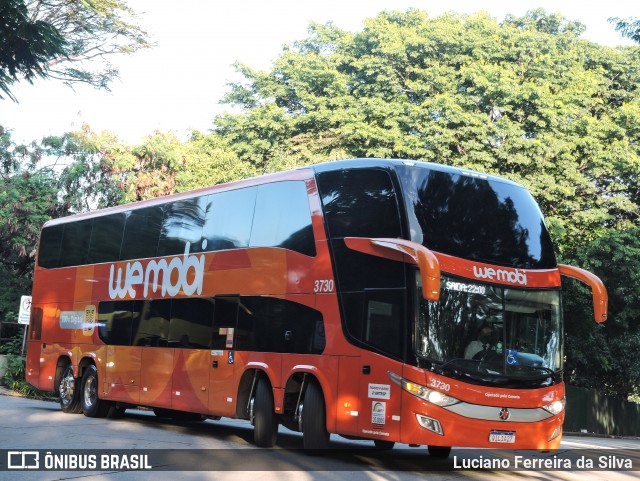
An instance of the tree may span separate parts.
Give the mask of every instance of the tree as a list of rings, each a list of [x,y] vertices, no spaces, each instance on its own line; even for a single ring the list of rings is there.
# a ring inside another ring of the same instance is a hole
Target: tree
[[[3,41],[0,47],[0,90],[14,100],[9,89],[10,85],[22,79],[32,81],[35,76],[60,80],[67,84],[84,83],[100,88],[108,89],[110,82],[118,75],[118,71],[107,61],[114,54],[129,54],[150,46],[146,32],[134,23],[135,14],[122,0],[5,0],[0,7],[0,31]]]
[[[0,3],[0,37],[2,41],[0,45],[0,99],[4,98],[3,94],[16,101],[10,90],[10,86],[21,77],[29,81],[38,76],[46,77],[46,65],[57,57],[65,55],[65,40],[57,29],[51,24],[41,20],[31,20],[28,10],[23,0],[6,0]]]
[[[611,316],[605,325],[593,324],[589,294],[570,280],[565,311],[567,322],[567,370],[569,380],[623,398],[640,388],[639,365],[630,354],[640,348],[637,277],[640,267],[636,250],[640,221],[640,69],[636,48],[611,49],[580,39],[585,26],[537,9],[522,17],[507,16],[501,23],[483,13],[472,15],[447,14],[433,19],[419,9],[403,12],[384,12],[366,21],[363,31],[350,33],[331,25],[311,24],[308,37],[286,48],[268,71],[256,71],[243,64],[236,66],[243,80],[232,85],[225,101],[240,109],[215,118],[215,131],[244,162],[249,162],[257,172],[269,171],[270,165],[299,165],[342,157],[391,157],[424,160],[498,174],[526,185],[540,204],[563,261],[592,268],[604,281],[611,294]]]
[[[36,169],[35,164],[42,151],[35,145],[16,145],[11,139],[9,132],[0,127],[0,156],[2,160],[2,167],[0,171],[0,320],[8,312],[16,312],[19,305],[20,296],[30,293],[37,244],[41,228],[46,220],[69,214],[69,205],[58,198],[59,187],[55,173],[49,169]]]
[[[627,19],[623,19],[616,17],[609,19],[609,22],[613,24],[615,28],[622,36],[630,39],[636,43],[640,44],[640,20],[632,17]]]
[[[592,309],[587,301],[590,296],[589,290],[578,283],[569,283],[565,300],[566,330],[568,334],[566,370],[570,383],[596,389],[601,392],[622,399],[640,395],[640,358],[632,354],[640,351],[640,262],[640,227],[626,230],[609,232],[578,251],[575,263],[586,267],[597,273],[608,288],[609,300],[609,320],[600,325],[592,322]]]
[[[340,157],[388,157],[420,159],[495,173],[523,183],[539,201],[563,255],[570,255],[578,246],[598,237],[611,228],[619,229],[638,224],[638,167],[640,163],[637,121],[640,111],[640,67],[631,52],[603,47],[580,39],[584,26],[538,9],[521,18],[509,16],[501,23],[485,14],[465,15],[447,14],[430,20],[425,12],[410,9],[407,13],[386,12],[366,21],[363,31],[349,34],[331,24],[310,26],[309,37],[285,49],[269,71],[255,71],[239,63],[238,70],[245,80],[232,85],[225,100],[241,109],[240,113],[227,113],[215,119],[215,132],[225,138],[241,159],[251,163],[259,172],[267,170],[272,159],[284,156],[303,164]]]

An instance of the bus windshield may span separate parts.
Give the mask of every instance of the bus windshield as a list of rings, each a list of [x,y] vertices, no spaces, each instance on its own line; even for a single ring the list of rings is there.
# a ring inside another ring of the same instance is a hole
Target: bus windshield
[[[455,378],[478,383],[544,386],[552,383],[562,370],[562,322],[559,291],[523,289],[478,283],[443,275],[440,300],[436,302],[425,301],[421,295],[421,280],[418,274],[416,280],[415,352],[420,359],[430,362],[434,370]]]
[[[397,169],[403,187],[411,240],[437,252],[486,263],[528,269],[556,268],[556,261],[552,243],[541,212],[531,194],[522,186],[494,178],[468,175],[460,173],[438,171],[416,165],[415,167],[403,166]]]

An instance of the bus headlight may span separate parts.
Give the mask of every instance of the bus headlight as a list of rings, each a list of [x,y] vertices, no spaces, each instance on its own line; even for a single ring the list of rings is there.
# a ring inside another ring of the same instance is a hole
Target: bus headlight
[[[388,372],[389,376],[392,381],[400,386],[404,390],[432,404],[442,407],[450,406],[459,403],[460,400],[427,387],[410,381],[394,373]]]
[[[566,402],[565,398],[561,399],[563,400],[559,400],[547,405],[541,407],[550,413],[555,416],[559,414],[564,410]]]

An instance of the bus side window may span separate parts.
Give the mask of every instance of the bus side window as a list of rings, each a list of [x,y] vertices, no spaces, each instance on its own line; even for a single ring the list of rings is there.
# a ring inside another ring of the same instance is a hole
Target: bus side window
[[[253,187],[217,193],[208,196],[203,231],[203,243],[206,239],[206,246],[205,251],[215,251],[249,247],[250,237],[256,198],[257,188]]]
[[[204,223],[207,197],[198,197],[195,198],[166,204],[164,208],[164,214],[158,248],[157,256],[179,255],[184,254],[186,243],[190,244],[189,252],[201,252],[201,242]]]
[[[132,339],[133,317],[133,301],[105,301],[99,303],[98,310],[98,333],[101,340],[108,345],[130,346]]]
[[[120,260],[128,260],[155,257],[157,253],[157,250],[163,216],[163,209],[159,206],[155,206],[129,211],[126,223],[120,256]]]
[[[318,175],[318,186],[322,201],[324,214],[334,258],[339,290],[343,292],[353,292],[376,288],[398,288],[405,287],[405,263],[376,257],[351,250],[344,243],[343,237],[379,237],[397,238],[402,236],[399,205],[390,173],[381,169],[362,169],[324,172]]]
[[[402,341],[405,330],[404,319],[405,290],[400,289],[384,289],[380,290],[368,290],[364,293],[351,293],[344,295],[346,324],[349,335],[359,343],[399,359],[402,358],[403,348]]]
[[[126,215],[123,213],[104,215],[93,219],[93,230],[92,230],[87,263],[91,264],[95,263],[116,262],[119,258],[126,219]]]
[[[170,324],[169,327],[169,345],[172,347],[183,348],[210,348],[212,335],[214,310],[214,298],[184,298],[182,299],[174,299],[172,303]]]
[[[299,252],[309,256],[315,256],[316,252],[311,221],[311,217],[306,184],[301,181],[287,181],[261,185],[259,185],[250,243],[250,247],[279,247]]]
[[[59,224],[61,225],[49,226],[43,229],[40,241],[38,257],[38,266],[45,268],[55,268],[59,266],[60,253],[65,225],[63,224]]]
[[[289,300],[263,296],[241,297],[236,334],[236,350],[243,351],[271,352],[305,354],[321,354],[325,347],[324,327],[322,313],[312,308]]]
[[[139,320],[134,327],[133,338],[133,345],[152,347],[168,347],[169,326],[171,315],[171,299],[155,299],[153,300],[136,301],[136,310],[139,314]]]
[[[89,244],[91,236],[93,219],[77,221],[66,224],[62,241],[62,247],[60,255],[60,267],[72,266],[85,264],[89,249]]]
[[[215,297],[215,303],[211,349],[217,350],[234,349],[235,329],[238,315],[239,297]]]

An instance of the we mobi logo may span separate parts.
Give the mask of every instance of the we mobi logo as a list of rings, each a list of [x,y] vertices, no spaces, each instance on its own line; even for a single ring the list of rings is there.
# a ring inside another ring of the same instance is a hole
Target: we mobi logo
[[[513,270],[503,269],[496,269],[489,267],[481,267],[473,266],[473,273],[476,278],[482,279],[493,280],[515,284],[527,285],[527,280],[526,273],[518,269]]]
[[[182,290],[185,295],[201,294],[203,285],[205,256],[190,255],[190,245],[188,241],[185,246],[184,255],[173,257],[168,263],[166,259],[152,260],[144,267],[140,261],[128,262],[125,267],[116,267],[113,263],[110,268],[109,285],[109,295],[111,299],[130,297],[137,297],[136,286],[142,285],[144,298],[148,296],[150,288],[153,294],[160,289],[161,295],[175,296]]]

